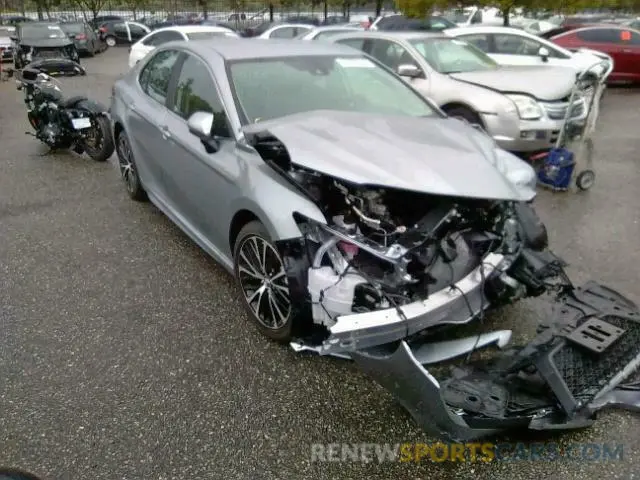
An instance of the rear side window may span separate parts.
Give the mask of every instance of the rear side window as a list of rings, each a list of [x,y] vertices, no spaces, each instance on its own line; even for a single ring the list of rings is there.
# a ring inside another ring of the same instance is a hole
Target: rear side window
[[[164,105],[167,99],[167,94],[170,80],[174,66],[179,56],[179,52],[174,50],[166,50],[161,52],[156,53],[150,61],[144,66],[139,78],[139,82],[144,92],[149,96],[158,102]]]
[[[597,43],[618,43],[620,31],[616,29],[603,29],[593,29],[578,31],[574,34],[581,40],[586,42]]]
[[[295,27],[284,27],[275,30],[270,34],[270,38],[293,38],[300,33],[300,34],[304,32],[302,29],[298,34],[298,29]]]
[[[336,43],[342,44],[357,49],[361,51],[364,51],[364,45],[365,39],[361,38],[353,38],[351,39],[345,39],[336,41]]]
[[[204,63],[196,57],[189,56],[183,64],[176,86],[172,110],[186,120],[196,112],[205,112],[214,114],[214,129],[218,132],[225,132],[225,136],[230,137],[226,122],[226,114],[211,73]]]
[[[164,43],[171,41],[180,40],[184,40],[183,36],[179,33],[174,31],[166,31],[162,32],[159,32],[151,36],[146,40],[143,43],[148,46],[158,46]]]
[[[470,34],[468,35],[461,35],[457,37],[464,41],[473,45],[481,50],[486,53],[489,53],[490,45],[489,34]]]

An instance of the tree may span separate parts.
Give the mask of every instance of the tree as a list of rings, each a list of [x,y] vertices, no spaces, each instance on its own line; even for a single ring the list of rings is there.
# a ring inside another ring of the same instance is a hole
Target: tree
[[[91,12],[92,16],[91,20],[95,20],[95,19],[103,8],[107,2],[107,0],[74,0],[74,2],[82,11],[86,19],[86,12]]]
[[[436,7],[443,6],[444,2],[441,0],[396,0],[397,7],[405,16],[412,18],[423,18],[431,13]]]

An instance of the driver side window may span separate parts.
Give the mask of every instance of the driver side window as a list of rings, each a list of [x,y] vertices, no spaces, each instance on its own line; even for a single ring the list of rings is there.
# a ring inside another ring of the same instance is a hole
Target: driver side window
[[[392,41],[386,40],[373,39],[371,42],[371,55],[379,61],[396,72],[400,65],[417,65],[417,63],[411,54],[402,46]]]

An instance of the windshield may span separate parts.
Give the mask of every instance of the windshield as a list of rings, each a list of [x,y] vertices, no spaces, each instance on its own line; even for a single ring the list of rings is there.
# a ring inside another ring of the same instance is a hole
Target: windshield
[[[456,39],[420,39],[410,40],[410,42],[433,69],[442,74],[492,70],[498,68],[498,64],[486,54],[474,46],[466,42]]]
[[[30,25],[26,24],[21,27],[21,38],[36,39],[44,39],[63,38],[67,38],[67,36],[61,28],[57,25]]]
[[[62,24],[61,27],[64,32],[69,33],[75,34],[80,33],[84,33],[84,25],[82,24]]]
[[[469,13],[462,10],[451,10],[443,12],[441,16],[454,23],[466,23],[469,17]]]
[[[237,108],[244,124],[315,110],[333,110],[369,113],[406,115],[416,117],[433,115],[435,111],[422,97],[407,86],[401,79],[362,56],[339,57],[331,56],[303,56],[295,57],[242,60],[228,63],[228,72]]]
[[[207,32],[192,32],[186,34],[189,40],[197,40],[206,39],[214,37],[238,37],[238,35],[233,32],[225,31],[209,31]]]

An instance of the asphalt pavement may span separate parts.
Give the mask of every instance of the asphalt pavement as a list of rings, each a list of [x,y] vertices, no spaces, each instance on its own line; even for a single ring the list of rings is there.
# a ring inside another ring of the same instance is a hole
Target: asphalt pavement
[[[602,413],[595,427],[579,432],[549,436],[522,434],[509,440],[624,444],[622,461],[531,461],[479,463],[416,463],[311,462],[311,445],[319,443],[362,443],[431,442],[391,397],[349,362],[300,354],[266,340],[255,332],[242,310],[232,279],[153,206],[129,201],[113,161],[101,164],[70,153],[48,154],[45,147],[24,132],[29,130],[21,94],[10,81],[0,85],[0,464],[23,467],[50,479],[361,479],[529,479],[640,478],[640,416],[618,411]],[[577,283],[596,278],[640,303],[640,190],[640,134],[640,90],[618,88],[607,91],[595,144],[597,180],[592,190],[583,194],[541,192],[537,202],[540,215],[548,225],[553,249],[570,263],[569,272]],[[126,70],[126,49],[115,48],[86,61],[88,77],[61,79],[66,94],[88,94],[93,98],[108,103],[112,83]],[[514,328],[516,342],[531,334],[545,313],[543,300],[526,300],[492,318],[492,325]]]

